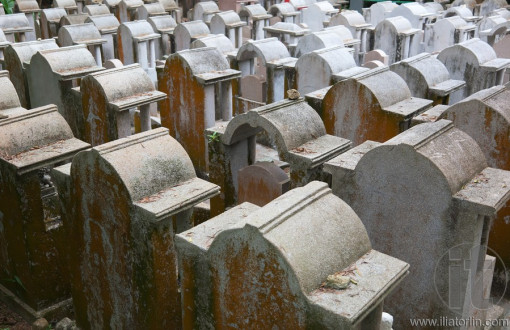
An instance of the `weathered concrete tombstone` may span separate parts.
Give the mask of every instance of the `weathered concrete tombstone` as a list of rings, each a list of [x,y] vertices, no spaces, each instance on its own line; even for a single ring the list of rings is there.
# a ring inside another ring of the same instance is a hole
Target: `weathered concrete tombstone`
[[[21,42],[28,41],[26,38],[26,34],[35,32],[31,26],[29,21],[23,12],[18,14],[0,15],[0,28],[3,32],[7,40],[13,43],[16,42]]]
[[[233,57],[235,58],[237,51],[231,41],[225,35],[219,34],[217,35],[213,35],[201,38],[194,41],[191,45],[191,49],[207,47],[213,47],[218,49],[221,53],[225,55],[228,61]]]
[[[485,18],[480,21],[478,25],[478,34],[480,39],[485,42],[492,46],[498,41],[506,36],[508,32],[509,23],[507,19],[499,15],[494,15]]]
[[[338,81],[369,70],[365,68],[357,67],[351,52],[347,49],[342,47],[336,46],[337,47],[326,48],[314,51],[304,55],[299,58],[295,65],[296,73],[297,90],[303,95],[332,85]]]
[[[455,16],[437,20],[430,29],[429,26],[425,31],[424,39],[425,49],[428,52],[439,52],[446,48],[473,38],[475,34],[476,26],[468,23],[459,16]]]
[[[154,3],[145,3],[145,4],[138,8],[137,19],[142,20],[146,20],[150,17],[158,16],[162,15],[166,15],[167,13],[161,4],[162,3],[156,2],[152,2]]]
[[[167,12],[178,24],[182,21],[182,11],[180,7],[178,5],[176,1],[172,0],[159,0],[159,2],[163,7],[166,13]]]
[[[464,87],[466,82],[459,80],[450,79],[450,75],[447,69],[442,62],[433,57],[427,53],[423,53],[416,56],[405,59],[390,66],[390,70],[396,73],[405,80],[410,90],[413,97],[426,98],[434,101],[434,104],[450,104],[450,94]]]
[[[58,41],[61,47],[77,45],[85,45],[94,57],[97,65],[102,67],[102,45],[106,43],[106,40],[102,39],[101,35],[97,27],[92,23],[84,23],[86,24],[70,25],[63,26],[59,29],[58,36],[59,34]]]
[[[232,81],[240,75],[239,71],[230,69],[229,64],[223,54],[216,48],[208,47],[188,50],[179,52],[172,55],[166,61],[163,74],[159,80],[159,90],[170,96],[161,104],[160,109],[162,126],[169,128],[171,133],[183,146],[190,156],[197,171],[201,176],[208,172],[208,147],[207,138],[204,133],[207,128],[215,126],[217,120],[229,121],[233,116],[232,97]],[[180,97],[171,97],[176,95]]]
[[[259,4],[243,6],[239,12],[239,15],[242,20],[247,23],[247,27],[250,32],[250,38],[253,40],[260,40],[265,38],[265,33],[263,29],[264,27],[269,26],[269,20],[272,16],[266,10],[266,9]]]
[[[401,16],[407,19],[410,23],[412,27],[416,29],[425,30],[427,24],[432,24],[436,21],[437,15],[431,13],[421,4],[417,2],[411,2],[409,3],[403,3],[394,9],[389,15],[389,17],[394,17]]]
[[[485,156],[489,166],[505,170],[510,170],[510,109],[508,102],[510,91],[508,86],[496,86],[478,92],[459,102],[432,115],[432,109],[415,118],[417,122],[425,122],[443,119],[452,120],[455,126],[470,136],[477,142]],[[489,247],[493,249],[507,266],[510,261],[510,252],[508,248],[508,237],[510,229],[506,220],[510,215],[510,203],[507,203],[497,216],[491,229],[489,240]]]
[[[106,5],[102,4],[95,4],[93,5],[86,5],[84,9],[84,13],[88,14],[89,16],[108,15],[111,13],[109,9]]]
[[[209,25],[210,22],[212,18],[215,14],[220,12],[219,8],[215,1],[205,1],[201,2],[197,2],[194,7],[193,10],[193,21],[202,21],[206,24]]]
[[[466,88],[462,89],[451,94],[452,102],[457,102],[480,90],[502,84],[505,72],[510,65],[510,59],[498,58],[495,52],[491,46],[477,38],[474,38],[469,40],[447,48],[440,52],[437,58],[445,65],[453,79],[464,80],[466,83]]]
[[[446,18],[455,16],[459,16],[464,20],[469,23],[475,24],[483,18],[481,16],[473,15],[473,12],[464,5],[461,6],[452,6],[445,11],[444,16]]]
[[[30,26],[33,30],[25,33],[25,41],[33,41],[37,39],[41,35],[37,35],[36,30],[36,26],[39,25],[39,14],[41,10],[37,1],[35,0],[17,0],[15,3],[14,12],[18,13],[22,13],[26,16]]]
[[[29,109],[32,108],[30,97],[27,72],[27,68],[33,55],[38,51],[48,49],[55,49],[59,48],[54,39],[48,39],[46,40],[35,41],[20,43],[15,43],[8,46],[5,50],[4,56],[5,58],[5,67],[10,73],[10,79],[12,82],[19,97],[22,107]]]
[[[275,149],[280,160],[289,164],[291,183],[292,187],[301,186],[315,180],[324,180],[322,166],[324,162],[349,149],[351,144],[348,140],[327,134],[322,121],[316,111],[307,104],[304,99],[300,98],[296,100],[285,100],[251,110],[246,113],[238,115],[227,123],[220,123],[216,126],[207,129],[208,136],[214,136],[210,141],[208,146],[209,154],[209,175],[210,181],[222,187],[220,196],[211,200],[211,214],[216,215],[222,212],[227,208],[236,205],[239,188],[238,183],[238,171],[242,168],[253,164],[257,161],[256,148],[256,139],[259,132],[265,131],[270,145]]]
[[[347,204],[332,194],[326,183],[313,182],[303,187],[295,189],[261,208],[249,203],[244,203],[188,231],[176,235],[176,246],[179,252],[179,267],[183,285],[183,327],[188,328],[214,328],[251,326],[261,329],[281,328],[304,329],[380,329],[383,302],[388,294],[395,290],[408,273],[409,264],[372,249],[367,233],[360,219]],[[344,274],[347,283],[345,289],[333,289],[325,286],[327,279]]]
[[[177,25],[174,30],[174,37],[175,41],[176,51],[179,51],[189,49],[192,42],[197,39],[203,37],[207,36],[211,34],[209,29],[207,25],[202,21],[192,21],[190,22],[184,22]]]
[[[81,13],[83,14],[74,14],[63,16],[60,21],[59,25],[60,27],[68,25],[75,25],[84,24],[89,15],[87,14]]]
[[[266,33],[266,38],[270,38],[275,37],[281,42],[292,52],[301,38],[310,32],[310,30],[302,27],[294,23],[278,22],[273,25],[267,26],[263,28]]]
[[[84,44],[76,46],[66,47],[55,49],[40,50],[32,56],[27,72],[31,106],[36,107],[51,104],[57,105],[59,111],[64,117],[76,136],[81,136],[80,134],[83,124],[80,120],[82,112],[81,95],[79,89],[79,80],[88,74],[105,69],[97,65],[95,60]]]
[[[362,50],[361,44],[361,40],[354,37],[350,30],[346,27],[341,25],[326,27],[322,32],[326,31],[335,33],[342,41],[345,47],[352,48],[354,51],[354,59],[358,65],[363,63],[365,54],[365,50]]]
[[[384,19],[375,28],[375,41],[374,48],[383,50],[389,57],[389,64],[411,57],[419,53],[423,35],[422,30],[413,28],[408,20],[401,16]]]
[[[121,0],[118,4],[118,9],[117,7],[119,17],[118,17],[120,22],[123,23],[137,20],[138,18],[137,13],[139,8],[144,4],[142,0]]]
[[[308,4],[306,10],[302,10],[302,22],[308,26],[312,32],[317,32],[322,30],[326,26],[328,26],[329,22],[333,16],[337,14],[339,10],[333,7],[333,5],[328,1],[318,1],[320,2],[312,3]]]
[[[192,225],[193,206],[210,198],[218,193],[218,187],[210,183],[197,178],[192,164],[184,149],[168,134],[168,130],[160,128],[94,147],[75,156],[71,166],[60,167],[53,170],[59,193],[66,198],[61,199],[66,215],[63,222],[69,238],[70,270],[73,300],[77,324],[80,328],[97,329],[115,325],[125,329],[154,328],[181,329],[181,308],[176,254],[174,246],[174,233],[189,229]]]
[[[364,20],[373,26],[377,26],[380,22],[389,17],[390,17],[391,13],[398,5],[390,1],[384,1],[375,3],[368,8],[362,8]]]
[[[395,73],[390,71],[388,67],[383,67],[370,70],[340,81],[323,93],[319,108],[318,108],[328,133],[351,140],[355,146],[369,140],[384,142],[410,127],[412,118],[425,111],[432,105],[433,101],[412,96],[410,91],[405,81]]]
[[[151,78],[151,79],[155,85],[157,84],[156,65],[156,45],[161,37],[160,33],[155,33],[151,25],[146,21],[133,21],[120,24],[118,31],[121,40],[123,56],[122,60],[124,64],[128,64],[139,63]]]
[[[233,11],[219,12],[212,16],[210,23],[210,29],[211,33],[216,34],[223,34],[228,37],[236,48],[240,48],[243,42],[242,33],[242,28],[248,24],[242,20],[237,13]]]
[[[344,26],[350,30],[352,34],[353,38],[360,40],[360,45],[358,51],[359,57],[358,64],[362,64],[364,61],[364,54],[372,48],[370,44],[373,36],[373,26],[365,21],[362,15],[356,11],[350,10],[343,10],[331,18],[328,27],[340,26]]]
[[[116,17],[112,14],[105,15],[89,16],[86,21],[88,23],[93,23],[99,31],[101,37],[105,42],[102,47],[102,53],[105,61],[107,61],[118,57],[117,52],[117,33],[120,23]]]
[[[457,128],[449,121],[442,121],[415,126],[383,144],[368,141],[325,164],[325,170],[331,173],[334,194],[346,201],[360,217],[372,241],[374,248],[408,262],[413,270],[411,275],[404,280],[391,299],[385,300],[385,310],[395,317],[395,328],[406,329],[410,327],[409,319],[442,317],[485,320],[485,311],[489,302],[483,298],[483,283],[487,281],[484,264],[491,220],[510,196],[510,173],[499,169],[488,168],[482,151],[473,139]],[[420,301],[428,303],[411,303]]]
[[[0,110],[0,119],[5,119],[13,115],[26,111],[26,109],[22,107],[18,95],[17,95],[15,87],[9,79],[9,72],[3,69],[0,73],[0,89],[1,93]]]
[[[175,42],[173,34],[174,30],[177,25],[177,23],[173,17],[169,15],[163,15],[159,16],[149,17],[147,21],[150,23],[155,33],[159,33],[161,37],[156,45],[156,57],[159,59],[163,59],[167,55],[169,55],[175,52]]]
[[[275,4],[268,9],[268,13],[274,17],[273,24],[279,21],[287,23],[295,23],[293,24],[299,23],[300,16],[300,12],[295,9],[294,6],[286,2]]]
[[[234,83],[234,106],[236,114],[245,112],[249,108],[282,100],[285,98],[285,70],[284,65],[291,63],[295,63],[297,59],[291,57],[289,52],[283,43],[274,38],[268,38],[263,40],[249,41],[238,50],[236,58],[232,60],[232,67],[241,71],[241,77]]]
[[[239,190],[238,195],[238,205],[247,202],[260,206],[263,206],[290,190],[291,187],[289,178],[286,172],[277,165],[271,162],[258,162],[256,163],[245,167],[239,170],[238,177],[238,186]]]
[[[64,8],[48,8],[46,9],[42,9],[40,18],[41,34],[42,39],[48,39],[58,37],[58,32],[60,21],[62,17],[68,15]]]
[[[67,14],[67,15],[78,14],[79,14],[78,8],[77,4],[75,0],[54,0],[53,3],[53,7],[56,8],[61,8],[65,10]]]
[[[166,94],[156,90],[152,81],[143,69],[138,64],[134,64],[90,74],[81,80],[81,88],[83,108],[82,120],[84,124],[83,131],[83,139],[95,146],[115,140],[126,137],[132,134],[132,115],[129,111],[139,109],[140,114],[141,131],[151,130],[151,105],[166,98]]]
[[[33,319],[53,314],[67,315],[71,306],[69,281],[66,262],[60,251],[66,244],[63,234],[58,199],[50,172],[51,168],[70,161],[76,153],[89,147],[87,143],[74,138],[71,130],[54,105],[20,112],[0,121],[0,209],[2,230],[0,232],[0,276],[11,281],[3,280],[0,286],[3,293],[17,298],[16,305],[26,318]]]
[[[314,32],[306,35],[300,39],[295,48],[293,56],[299,59],[303,55],[319,49],[334,47],[339,46],[344,48],[344,44],[342,39],[336,32],[330,31],[324,30],[326,31]]]

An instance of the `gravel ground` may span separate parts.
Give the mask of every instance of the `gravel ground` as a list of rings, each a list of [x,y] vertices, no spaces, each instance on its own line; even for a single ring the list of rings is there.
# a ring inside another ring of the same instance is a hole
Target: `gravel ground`
[[[31,330],[31,325],[25,321],[20,316],[9,309],[4,303],[0,301],[0,330]]]

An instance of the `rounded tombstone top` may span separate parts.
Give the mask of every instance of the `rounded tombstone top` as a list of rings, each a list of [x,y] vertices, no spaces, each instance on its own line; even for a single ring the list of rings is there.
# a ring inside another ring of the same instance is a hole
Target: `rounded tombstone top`
[[[174,18],[170,15],[160,15],[158,16],[153,16],[148,18],[147,20],[151,25],[153,27],[154,31],[157,31],[161,33],[167,31],[173,30],[177,25],[177,24]]]
[[[212,18],[211,19],[211,25],[220,23],[225,26],[236,24],[239,24],[241,21],[240,17],[235,11],[231,10],[229,11],[221,12],[214,14]]]
[[[41,15],[45,17],[47,21],[52,22],[59,22],[62,17],[67,15],[67,12],[62,8],[49,8],[45,9],[42,9],[42,11]]]
[[[133,38],[147,38],[149,37],[153,39],[159,37],[159,34],[155,33],[152,27],[147,21],[143,20],[139,20],[135,21],[125,22],[119,25],[119,33],[126,33]]]
[[[283,3],[275,4],[270,7],[268,11],[269,14],[273,16],[281,17],[289,15],[296,15],[298,14],[292,4],[285,2]]]
[[[108,14],[106,15],[89,16],[86,21],[88,23],[93,23],[101,33],[108,33],[108,32],[112,33],[117,32],[118,28],[120,24],[119,20],[116,18],[114,14]]]
[[[477,38],[471,39],[444,49],[436,57],[448,67],[447,63],[461,62],[461,60],[467,63],[471,63],[473,65],[479,66],[489,61],[498,58],[493,48],[485,42]]]
[[[179,24],[175,27],[174,34],[177,35],[185,35],[189,38],[194,38],[198,36],[205,36],[210,34],[210,31],[208,26],[202,21],[191,21],[189,22],[184,22]]]
[[[96,4],[92,5],[86,5],[83,11],[91,16],[102,15],[106,15],[110,14],[110,10],[109,9],[106,5],[100,4]]]
[[[359,12],[352,10],[343,10],[337,14],[332,17],[329,23],[329,27],[335,26],[339,26],[343,25],[353,27],[359,26],[367,24],[363,16]]]
[[[376,27],[376,31],[384,29],[382,28],[384,27],[389,28],[395,32],[396,33],[402,33],[410,30],[413,28],[409,20],[402,16],[395,16],[397,17],[393,17],[387,18],[380,22]]]
[[[244,6],[242,7],[239,12],[239,16],[244,19],[247,18],[252,19],[257,17],[258,16],[263,16],[268,15],[268,13],[264,7],[262,5],[258,4],[252,4],[254,5],[250,5]]]
[[[19,12],[23,13],[28,12],[39,12],[40,8],[38,2],[35,0],[17,0],[15,4],[15,9],[14,7],[15,12]]]
[[[68,25],[62,26],[59,30],[58,35],[58,39],[61,46],[69,46],[77,44],[86,44],[96,42],[101,42],[102,38],[100,33],[97,27],[92,23],[84,23],[86,24]]]
[[[190,48],[193,49],[197,48],[210,47],[218,48],[217,49],[224,54],[234,51],[236,50],[230,39],[228,39],[225,35],[221,34],[216,34],[218,35],[213,35],[201,38],[193,41]]]
[[[343,39],[336,33],[332,31],[324,30],[325,31],[315,32],[311,33],[304,36],[298,41],[295,52],[295,57],[299,58],[301,56],[315,50],[337,46],[344,46]]]
[[[241,61],[258,57],[262,59],[262,65],[266,66],[266,63],[276,60],[286,58],[291,56],[286,46],[276,38],[268,38],[266,39],[258,40],[254,41],[250,40],[239,48],[237,55],[237,61]]]
[[[227,60],[220,50],[214,47],[205,47],[201,48],[198,48],[180,51],[172,55],[169,59],[175,57],[180,58],[183,63],[190,68],[194,76],[201,74],[211,72],[229,70],[227,69],[231,69]]]
[[[207,1],[203,2],[197,2],[194,7],[193,10],[193,20],[197,21],[198,20],[205,20],[204,15],[208,15],[220,12],[219,8],[216,2],[214,1]]]

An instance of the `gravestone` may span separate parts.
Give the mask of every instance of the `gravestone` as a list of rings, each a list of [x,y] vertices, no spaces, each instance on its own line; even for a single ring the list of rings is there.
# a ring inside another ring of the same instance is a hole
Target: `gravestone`
[[[340,26],[344,26],[351,31],[352,36],[356,39],[360,40],[359,52],[360,56],[358,64],[363,63],[364,59],[364,55],[367,51],[371,49],[370,44],[370,40],[373,35],[373,26],[365,21],[362,15],[356,11],[352,10],[343,10],[332,17],[329,23],[328,27]]]
[[[411,92],[402,78],[386,67],[370,70],[340,81],[331,87],[323,97],[321,109],[321,115],[328,133],[351,140],[355,146],[367,140],[384,142],[410,127],[411,119],[415,116],[426,110],[432,105],[433,101],[410,96]]]
[[[137,20],[139,18],[138,17],[137,13],[139,8],[144,4],[142,0],[122,0],[118,3],[117,7],[119,18],[120,23],[124,23]]]
[[[317,32],[322,30],[326,26],[328,26],[329,22],[333,16],[337,14],[339,10],[333,7],[333,5],[328,1],[320,1],[308,4],[306,9],[301,10],[302,14],[302,18],[301,22],[307,25],[312,32]]]
[[[346,201],[359,216],[366,227],[374,248],[408,262],[413,271],[391,297],[385,301],[385,310],[395,317],[394,327],[403,329],[410,328],[409,319],[442,317],[485,320],[485,313],[489,301],[483,299],[483,278],[487,239],[492,218],[509,198],[510,172],[487,167],[483,152],[473,139],[458,129],[450,121],[442,120],[437,122],[415,126],[383,144],[367,141],[325,164],[325,168],[332,176],[332,187],[334,194]]]
[[[290,190],[290,180],[286,172],[277,165],[270,162],[259,162],[252,165],[240,169],[238,175],[238,186],[239,190],[238,197],[238,205],[247,202],[252,203],[259,206],[263,206],[273,200]]]
[[[242,33],[242,28],[248,24],[241,20],[239,16],[236,12],[233,11],[219,12],[212,16],[210,23],[210,29],[212,34],[222,34],[228,37],[231,41],[235,48],[240,48],[243,42]]]
[[[450,79],[450,74],[444,65],[438,60],[427,53],[423,53],[409,58],[393,64],[389,69],[396,73],[405,80],[410,90],[413,97],[426,98],[434,101],[434,104],[450,104],[449,98],[450,94],[464,87],[466,82],[459,80]]]
[[[344,47],[343,39],[336,33],[332,31],[324,30],[326,31],[314,32],[306,35],[299,40],[295,49],[293,56],[299,59],[303,55],[319,49],[328,48],[337,46]]]
[[[18,96],[15,87],[9,79],[9,72],[3,69],[0,73],[0,96],[1,94],[0,103],[0,115],[1,119],[5,119],[13,115],[26,111],[26,109],[22,107]]]
[[[4,57],[5,55],[5,68],[9,71],[11,80],[18,94],[21,106],[28,109],[32,108],[30,100],[28,76],[27,69],[33,55],[38,51],[48,49],[57,49],[58,47],[54,39],[49,39],[45,40],[35,41],[20,43],[15,43],[8,46],[5,50]]]
[[[147,73],[155,85],[157,84],[156,65],[156,44],[158,44],[161,37],[159,33],[154,33],[152,26],[146,21],[123,22],[119,27],[118,32],[119,33],[122,45],[122,52],[123,56],[122,61],[125,65],[129,64],[138,63]]]
[[[95,146],[132,135],[132,112],[138,108],[140,113],[141,131],[151,130],[151,104],[154,108],[157,102],[165,99],[167,95],[156,90],[150,78],[138,64],[134,64],[90,74],[82,79],[80,88],[82,96],[83,111],[81,120],[83,124],[82,135],[84,140]]]
[[[468,23],[459,16],[455,16],[437,20],[431,27],[426,29],[424,38],[425,50],[429,52],[439,52],[446,48],[468,40],[474,37],[476,26]]]
[[[33,37],[34,30],[26,16],[22,13],[17,14],[0,15],[0,28],[3,32],[7,40],[13,43],[16,42],[21,42],[28,41],[32,38],[26,38],[26,34]]]
[[[65,10],[67,14],[67,15],[78,14],[79,14],[77,2],[74,0],[54,0],[53,3],[53,7],[56,8],[60,8]]]
[[[270,26],[267,26],[263,28],[266,33],[266,38],[270,38],[275,37],[284,44],[288,48],[290,52],[293,52],[293,48],[295,48],[299,40],[304,36],[310,32],[310,29],[304,28],[294,23],[278,22]]]
[[[151,3],[146,3],[140,7],[138,8],[137,17],[138,20],[146,20],[150,17],[158,16],[162,15],[166,15],[167,13],[163,7],[159,2],[155,2]]]
[[[274,38],[268,38],[263,40],[249,41],[238,50],[237,55],[232,61],[231,66],[235,69],[241,71],[241,76],[234,84],[233,88],[234,90],[235,114],[244,113],[247,109],[251,108],[251,100],[245,97],[245,90],[254,88],[246,83],[247,76],[258,76],[260,83],[266,82],[263,94],[267,97],[257,104],[270,103],[285,99],[285,73],[284,64],[292,63],[297,60],[291,57],[289,52],[283,43]]]
[[[173,17],[169,15],[163,15],[159,16],[149,17],[147,21],[150,23],[155,33],[159,33],[161,37],[156,45],[156,56],[158,59],[162,59],[166,56],[171,54],[175,52],[175,42],[173,33],[177,23]]]
[[[293,24],[299,23],[300,12],[296,10],[292,4],[285,2],[281,3],[275,4],[268,8],[268,14],[272,15],[276,20],[268,25],[274,25],[277,21],[281,22],[290,23],[295,23]]]
[[[362,72],[368,70],[363,68],[357,67],[352,55],[346,48],[336,46],[313,51],[300,57],[295,65],[297,86],[298,91],[303,95],[334,84],[337,81]]]
[[[192,207],[218,194],[218,188],[212,184],[197,178],[192,163],[183,148],[168,134],[168,130],[160,128],[107,143],[80,153],[74,158],[71,166],[60,167],[53,170],[59,194],[69,197],[61,204],[67,215],[63,220],[67,231],[73,301],[77,324],[81,328],[93,328],[118,327],[126,329],[149,328],[161,328],[176,329],[181,328],[181,308],[176,254],[173,239],[174,233],[191,228]]]
[[[75,89],[80,85],[78,81],[87,75],[104,69],[98,66],[92,55],[87,49],[85,45],[74,46],[52,49],[40,50],[32,56],[27,72],[31,106],[36,107],[51,104],[57,105],[59,111],[63,116],[73,131],[75,136],[79,136],[83,125],[80,119],[82,112],[81,96],[79,89]]]
[[[495,52],[491,46],[477,38],[474,38],[447,48],[440,52],[437,58],[445,65],[449,72],[452,79],[464,80],[466,83],[466,88],[453,93],[451,96],[453,102],[457,102],[478,91],[491,87],[502,84],[505,72],[510,65],[510,59],[498,58]]]
[[[59,30],[58,42],[61,47],[77,45],[85,45],[94,57],[97,66],[102,66],[102,45],[106,43],[107,41],[103,39],[97,27],[92,23],[86,23],[84,24],[70,25],[62,26]]]
[[[242,20],[247,23],[247,27],[250,32],[250,38],[253,40],[260,40],[265,38],[265,33],[263,29],[264,27],[269,26],[269,20],[272,16],[266,10],[266,9],[259,4],[250,5],[242,6],[239,12],[239,15]]]
[[[36,30],[36,26],[39,25],[39,14],[41,10],[37,1],[35,0],[16,0],[14,8],[14,13],[21,13],[25,14],[30,26],[33,30],[30,32],[25,32],[25,41],[33,41],[37,39],[41,34],[37,35]]]
[[[258,132],[265,132],[270,145],[275,149],[279,160],[289,164],[291,187],[302,186],[314,180],[324,179],[322,168],[323,163],[350,148],[350,141],[327,134],[322,121],[316,111],[306,104],[303,99],[285,100],[251,110],[246,113],[238,115],[228,122],[218,122],[216,127],[207,128],[207,135],[211,137],[208,145],[209,157],[209,180],[222,188],[220,196],[211,200],[211,215],[217,215],[229,207],[236,205],[239,188],[238,183],[238,171],[242,168],[253,164],[257,161],[256,142]]]
[[[92,5],[86,5],[84,8],[84,13],[88,14],[89,16],[108,15],[110,14],[110,10],[109,9],[106,5],[102,4],[96,4]]]
[[[220,11],[215,1],[203,1],[201,2],[197,2],[194,7],[193,10],[193,21],[202,21],[206,24],[209,25],[214,14],[221,12]]]
[[[377,2],[373,4],[368,8],[363,8],[362,10],[365,21],[373,26],[377,26],[380,22],[389,17],[390,17],[391,13],[398,5],[389,1],[380,1],[382,2]]]
[[[61,18],[67,15],[67,12],[62,8],[48,8],[46,9],[42,9],[40,16],[41,35],[42,39],[47,39],[57,37]]]
[[[325,183],[313,182],[304,187],[293,190],[261,208],[249,203],[244,203],[190,230],[176,236],[176,245],[179,252],[179,265],[183,286],[183,327],[188,328],[217,328],[230,327],[243,328],[247,326],[262,329],[288,328],[297,329],[380,329],[383,301],[398,285],[408,273],[409,264],[372,249],[367,233],[360,219],[348,205],[333,195]],[[323,284],[330,278],[341,274],[354,283],[343,289],[332,289]]]
[[[193,21],[189,22],[184,22],[177,25],[174,30],[174,34],[176,49],[178,51],[189,49],[192,42],[197,39],[203,37],[207,36],[211,34],[209,28],[204,22],[200,21]]]
[[[383,50],[389,57],[389,65],[399,61],[418,54],[420,50],[420,46],[423,36],[423,32],[419,29],[412,28],[410,21],[401,16],[384,19],[375,28],[375,41],[374,48]]]
[[[107,14],[105,15],[89,16],[86,21],[88,23],[93,23],[99,31],[101,37],[105,42],[102,47],[103,55],[105,62],[113,59],[118,58],[117,51],[117,36],[118,28],[120,24],[117,18],[112,14]]]
[[[431,13],[421,4],[417,2],[412,2],[408,3],[403,3],[394,9],[389,15],[389,17],[394,17],[401,16],[408,20],[413,28],[417,29],[424,30],[427,24],[433,24],[437,17],[436,15]]]
[[[5,35],[1,29],[0,30],[0,68],[4,70],[5,64],[4,51],[11,43],[12,42],[8,41]]]
[[[222,34],[212,35],[195,40],[191,45],[191,49],[207,47],[212,47],[216,48],[223,54],[227,57],[227,61],[231,57],[236,57],[237,51],[231,41],[226,36]]]
[[[449,107],[436,112],[428,111],[416,118],[418,122],[436,121],[442,119],[452,120],[455,126],[467,134],[477,142],[485,156],[489,166],[505,170],[510,170],[510,108],[508,104],[508,99],[510,92],[508,86],[496,86],[478,92],[463,100]],[[510,230],[507,220],[510,215],[510,205],[508,202],[499,212],[490,231],[489,246],[506,264],[510,261],[510,255],[508,247],[508,237]]]
[[[12,299],[18,310],[26,319],[68,315],[71,306],[69,280],[65,258],[61,253],[66,244],[63,233],[57,194],[50,173],[51,168],[70,161],[76,153],[89,147],[87,143],[74,138],[71,129],[54,105],[19,112],[0,121],[0,226],[0,270],[2,294],[17,297]]]
[[[183,146],[188,153],[199,175],[205,175],[208,171],[208,161],[207,157],[208,143],[204,132],[207,128],[215,126],[216,120],[223,120],[228,121],[232,116],[232,80],[239,76],[239,71],[230,69],[225,57],[217,48],[207,47],[182,51],[171,55],[167,60],[162,74],[159,80],[159,90],[170,96],[178,95],[180,97],[169,97],[160,104],[160,109],[162,126],[169,128],[170,132]]]

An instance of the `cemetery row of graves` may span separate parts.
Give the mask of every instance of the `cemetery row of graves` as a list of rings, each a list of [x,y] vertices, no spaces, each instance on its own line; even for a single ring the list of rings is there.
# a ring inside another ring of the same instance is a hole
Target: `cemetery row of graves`
[[[382,329],[408,329],[411,319],[468,318],[482,321],[503,319],[507,312],[501,304],[505,289],[490,291],[494,283],[505,288],[510,260],[510,124],[510,12],[505,1],[491,0],[394,4],[389,1],[378,2],[361,12],[345,9],[346,1],[291,0],[195,2],[124,0],[53,0],[52,8],[42,8],[36,0],[17,0],[13,10],[0,11],[0,298],[28,320],[72,318],[79,329]],[[449,328],[483,329],[481,324]]]

